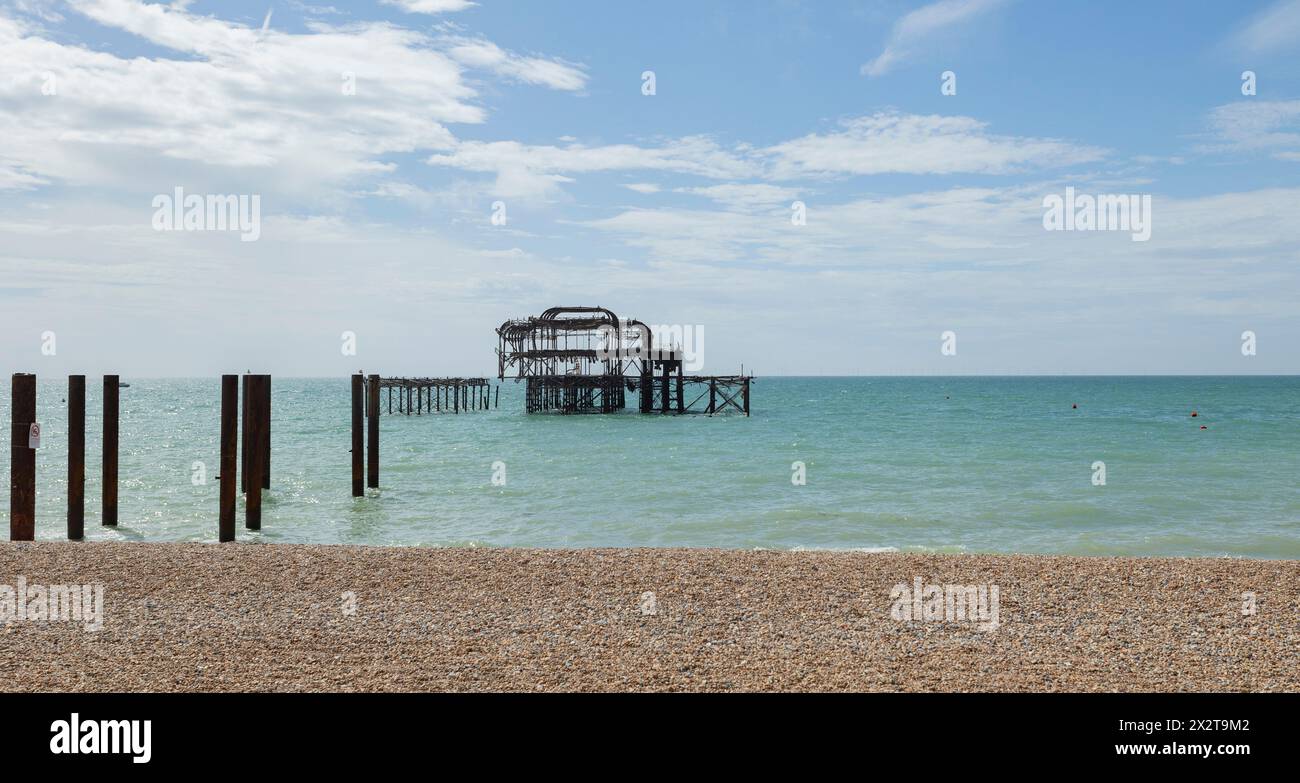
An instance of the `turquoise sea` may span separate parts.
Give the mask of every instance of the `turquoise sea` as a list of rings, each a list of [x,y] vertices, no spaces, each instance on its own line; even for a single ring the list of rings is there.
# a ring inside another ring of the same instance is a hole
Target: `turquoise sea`
[[[381,490],[361,500],[350,497],[350,389],[348,379],[275,379],[273,396],[273,487],[266,496],[262,532],[237,531],[247,541],[392,545],[565,547],[650,546],[1300,558],[1300,377],[947,377],[757,378],[753,388],[752,416],[525,415],[522,385],[502,383],[499,410],[467,414],[381,417]],[[91,540],[216,541],[220,379],[138,379],[122,390],[120,527],[100,526],[100,383],[96,376],[87,382],[87,538]],[[66,535],[66,381],[45,377],[39,382],[38,413],[45,435],[38,456],[37,537],[54,540]],[[792,483],[794,462],[806,465],[806,486]],[[505,487],[492,484],[495,462],[505,463]],[[1096,461],[1105,462],[1105,486],[1093,485]],[[3,417],[9,418],[8,383],[0,394]],[[196,462],[202,462],[206,483],[196,484]]]

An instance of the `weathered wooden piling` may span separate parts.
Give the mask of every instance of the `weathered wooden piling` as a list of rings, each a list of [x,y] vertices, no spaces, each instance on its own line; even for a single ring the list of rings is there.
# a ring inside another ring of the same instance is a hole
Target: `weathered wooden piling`
[[[270,374],[261,376],[261,412],[263,427],[261,434],[262,464],[262,488],[271,489],[271,402],[272,378]]]
[[[248,488],[248,478],[250,467],[250,457],[251,443],[250,439],[251,427],[251,413],[249,405],[249,390],[251,374],[245,373],[241,378],[241,390],[240,425],[241,429],[240,450],[240,463],[239,476],[241,493],[246,493]]]
[[[220,471],[219,542],[230,542],[235,540],[236,521],[238,442],[238,425],[240,394],[239,376],[231,374],[222,375],[220,442]]]
[[[367,439],[367,486],[376,490],[379,486],[380,455],[379,450],[379,415],[378,396],[380,385],[380,375],[372,374],[369,378],[369,388],[371,392],[368,397],[369,412]]]
[[[85,444],[86,431],[85,420],[85,375],[70,375],[68,379],[68,439],[67,536],[69,540],[81,540],[84,536]]]
[[[31,426],[36,422],[36,375],[16,372],[11,379],[11,438],[10,541],[33,541],[35,531],[36,467],[36,451],[30,447]]]
[[[247,375],[244,380],[248,385],[249,417],[249,430],[247,441],[250,446],[248,462],[249,473],[246,486],[245,521],[246,530],[260,530],[262,518],[262,497],[265,466],[264,435],[269,423],[265,418],[270,414],[263,403],[266,397],[265,387],[269,386],[270,376],[262,375]]]
[[[363,376],[355,373],[352,377],[352,432],[351,445],[352,483],[352,497],[364,497],[364,434],[362,426],[362,402]]]
[[[102,492],[102,525],[107,526],[118,526],[118,485],[120,392],[118,375],[105,375],[103,379],[103,437],[102,472],[103,487]]]

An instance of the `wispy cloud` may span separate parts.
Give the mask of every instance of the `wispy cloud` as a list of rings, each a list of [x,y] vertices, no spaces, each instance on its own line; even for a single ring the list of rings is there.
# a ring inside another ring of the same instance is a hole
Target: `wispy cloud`
[[[494,173],[498,176],[491,193],[498,196],[545,197],[553,193],[560,183],[570,181],[573,174],[608,171],[658,170],[718,179],[751,177],[760,172],[760,165],[744,156],[744,150],[726,150],[707,137],[693,136],[674,140],[655,147],[621,144],[594,147],[573,143],[564,146],[544,145],[527,145],[512,141],[460,143],[453,152],[436,154],[428,158],[429,164],[477,172]]]
[[[477,4],[468,0],[382,0],[383,4],[398,7],[409,13],[437,14],[462,11]]]
[[[874,77],[882,75],[909,57],[930,37],[949,30],[983,13],[1004,4],[1008,0],[941,0],[910,12],[896,22],[883,51],[873,60],[861,66],[862,74]]]
[[[794,191],[766,184],[742,184],[734,181],[756,179],[786,181],[886,174],[1007,174],[1038,168],[1057,168],[1104,159],[1107,150],[1063,140],[991,134],[984,122],[965,116],[917,115],[885,112],[844,120],[835,132],[811,134],[764,148],[742,143],[727,147],[706,136],[685,137],[650,146],[627,144],[593,146],[571,143],[564,146],[527,145],[512,141],[458,143],[453,151],[434,154],[427,159],[431,165],[498,175],[491,191],[494,195],[530,198],[549,198],[578,174],[614,171],[659,171],[733,182],[709,187],[678,187],[676,192],[698,194],[732,206],[785,203]],[[633,190],[652,192],[639,185]]]
[[[773,162],[770,177],[777,179],[790,179],[812,175],[937,174],[971,173],[1002,174],[1034,167],[1060,167],[1099,160],[1106,154],[1104,149],[1053,139],[988,134],[986,123],[966,116],[917,115],[883,112],[844,121],[840,131],[806,136],[766,149]]]
[[[1249,18],[1243,27],[1230,38],[1230,43],[1237,49],[1253,54],[1263,54],[1284,49],[1300,43],[1300,0],[1279,0],[1273,4]]]
[[[1231,151],[1235,152],[1252,151],[1272,152],[1275,159],[1296,160],[1300,155],[1300,100],[1272,101],[1248,99],[1216,107],[1210,114],[1209,121],[1215,141],[1202,146],[1201,150],[1212,152]]]
[[[798,189],[778,186],[764,183],[729,183],[702,187],[677,188],[677,192],[702,196],[729,208],[748,211],[758,209],[771,208],[778,205],[787,207],[801,195]]]
[[[552,89],[574,91],[582,90],[586,86],[587,75],[580,65],[565,62],[559,59],[520,55],[510,52],[483,38],[450,37],[443,39],[447,53],[454,59],[468,67],[490,71],[509,80],[548,87]]]

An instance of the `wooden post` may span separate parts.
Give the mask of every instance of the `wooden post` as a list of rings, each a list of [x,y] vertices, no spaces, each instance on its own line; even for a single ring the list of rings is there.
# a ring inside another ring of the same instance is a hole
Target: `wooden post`
[[[271,489],[271,403],[272,375],[261,375],[261,417],[262,425],[261,438],[262,460],[262,488]]]
[[[263,388],[267,382],[267,375],[246,375],[244,381],[248,384],[249,416],[249,430],[246,434],[246,442],[250,445],[248,461],[248,474],[245,509],[246,511],[245,524],[247,530],[261,530],[261,515],[264,465],[263,434],[266,424],[264,419],[265,411],[263,406],[264,394]]]
[[[750,415],[750,381],[747,377],[743,382],[742,394],[743,398],[744,412],[747,417]]]
[[[227,374],[222,376],[220,424],[220,471],[219,542],[230,542],[235,540],[236,519],[238,442],[237,438],[240,395],[239,375]]]
[[[495,387],[494,396],[494,409],[499,409],[499,392],[500,386],[499,384]]]
[[[36,471],[36,450],[29,448],[30,425],[36,421],[36,378],[35,374],[17,373],[12,376],[11,446],[10,541],[33,541],[35,531]]]
[[[378,390],[380,382],[379,375],[371,375],[369,379],[369,387],[373,392],[369,397],[369,403],[371,407],[371,415],[368,422],[367,475],[367,487],[374,488],[379,488],[379,471],[380,463],[379,440],[378,405]]]
[[[118,467],[120,395],[119,375],[106,375],[103,379],[103,443],[102,468],[103,480],[102,507],[102,525],[107,526],[118,526]]]
[[[68,381],[68,486],[67,535],[69,540],[81,540],[84,536],[85,444],[85,375],[70,375]]]
[[[240,493],[247,493],[248,476],[250,468],[250,449],[251,417],[249,402],[249,391],[250,375],[246,372],[241,379],[241,418],[242,434],[240,446]]]
[[[716,409],[716,379],[710,379],[709,384],[709,398],[708,413],[711,415],[715,413]]]
[[[460,409],[460,391],[458,387],[453,387],[455,405],[454,409],[454,413],[459,413]]]
[[[362,427],[362,385],[363,377],[359,374],[353,374],[352,379],[352,446],[351,450],[352,468],[352,497],[364,497],[364,435]]]

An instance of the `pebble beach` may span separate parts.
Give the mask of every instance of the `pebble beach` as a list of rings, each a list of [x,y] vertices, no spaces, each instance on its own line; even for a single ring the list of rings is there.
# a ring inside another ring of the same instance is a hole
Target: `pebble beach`
[[[517,549],[320,546],[316,545],[38,542],[0,544],[0,585],[103,585],[102,629],[88,631],[81,622],[8,617],[0,628],[1,691],[1300,691],[1300,560],[1132,558],[672,549]],[[945,617],[899,619],[897,589],[915,584],[997,587],[997,627]]]

